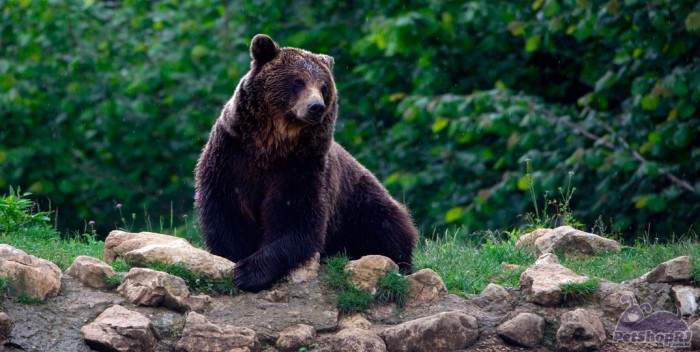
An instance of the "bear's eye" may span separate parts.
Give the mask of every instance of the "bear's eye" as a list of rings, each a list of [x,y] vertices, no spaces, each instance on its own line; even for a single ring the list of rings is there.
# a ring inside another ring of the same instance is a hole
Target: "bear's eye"
[[[328,89],[326,85],[324,85],[321,87],[321,91],[324,96],[328,94]]]
[[[305,85],[303,80],[299,78],[295,78],[293,82],[294,86],[298,88],[303,87]]]

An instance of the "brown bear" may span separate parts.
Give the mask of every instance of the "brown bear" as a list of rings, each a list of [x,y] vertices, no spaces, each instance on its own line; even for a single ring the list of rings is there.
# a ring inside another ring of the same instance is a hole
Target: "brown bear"
[[[255,35],[249,48],[252,59],[251,69],[240,81],[232,97],[223,109],[213,128],[196,167],[197,208],[203,237],[208,248],[212,253],[237,262],[233,281],[240,289],[256,292],[270,287],[295,267],[311,258],[315,252],[329,255],[345,252],[351,259],[370,254],[384,255],[395,261],[405,273],[412,269],[412,254],[418,233],[407,210],[390,196],[373,174],[360,164],[332,138],[338,107],[337,94],[332,71],[334,61],[332,57],[294,48],[281,48],[267,35]]]

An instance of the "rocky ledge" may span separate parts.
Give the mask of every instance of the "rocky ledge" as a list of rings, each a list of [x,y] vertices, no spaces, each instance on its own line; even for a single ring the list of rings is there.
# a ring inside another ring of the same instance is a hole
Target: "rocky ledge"
[[[554,253],[591,256],[619,250],[619,246],[593,235],[562,228],[525,235],[519,245],[531,249],[540,259],[522,273],[519,288],[505,288],[491,283],[478,297],[467,299],[448,294],[441,277],[428,268],[408,276],[408,296],[403,307],[398,309],[393,303],[372,306],[362,313],[340,314],[334,304],[335,294],[318,280],[319,256],[295,271],[284,281],[266,292],[211,296],[192,292],[180,277],[148,268],[134,267],[127,273],[117,273],[101,259],[80,256],[63,275],[54,264],[7,245],[0,245],[0,275],[9,278],[10,298],[3,301],[4,312],[0,312],[0,341],[6,351],[296,351],[302,349],[317,351],[517,351],[527,349],[542,351],[636,351],[642,349],[670,350],[679,347],[700,349],[700,325],[697,302],[700,298],[700,289],[691,280],[691,257],[680,257],[664,263],[640,278],[621,283],[599,281],[590,299],[583,302],[566,298],[560,287],[561,283],[582,283],[589,279],[561,265]],[[151,263],[180,264],[195,274],[212,279],[227,278],[235,269],[235,264],[196,248],[180,238],[160,234],[114,231],[105,242],[105,258],[108,263],[121,257],[138,266]],[[350,262],[345,268],[357,288],[375,292],[378,279],[398,266],[386,257],[368,256]],[[24,296],[45,301],[40,304],[21,304],[14,296]]]

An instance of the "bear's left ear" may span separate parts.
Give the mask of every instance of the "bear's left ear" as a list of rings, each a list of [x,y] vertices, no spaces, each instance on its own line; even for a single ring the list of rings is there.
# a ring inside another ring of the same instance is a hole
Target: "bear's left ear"
[[[279,47],[269,36],[262,34],[257,34],[252,40],[250,49],[251,57],[255,61],[262,65],[270,61],[276,57],[279,51]]]
[[[332,56],[327,55],[323,54],[318,54],[318,56],[323,63],[327,66],[330,71],[334,70],[333,69],[334,64],[334,60]]]

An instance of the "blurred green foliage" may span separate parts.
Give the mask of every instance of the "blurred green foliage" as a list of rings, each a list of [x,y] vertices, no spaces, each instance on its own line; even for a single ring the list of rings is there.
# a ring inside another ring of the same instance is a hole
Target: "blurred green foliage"
[[[249,65],[248,44],[254,33],[267,33],[281,44],[334,55],[341,110],[335,137],[386,184],[393,195],[407,203],[425,234],[433,227],[464,225],[470,230],[521,226],[517,215],[533,211],[523,160],[531,160],[536,190],[556,192],[573,170],[572,184],[578,189],[571,203],[576,218],[591,227],[597,218],[610,219],[616,230],[630,236],[647,229],[663,237],[700,224],[700,118],[700,4],[692,1],[656,0],[412,1],[349,2],[341,1],[134,1],[58,1],[0,0],[0,188],[15,184],[50,199],[59,209],[60,226],[79,228],[85,219],[96,219],[97,226],[118,227],[117,202],[129,213],[167,214],[172,203],[176,214],[187,214],[191,208],[193,166],[215,118]]]

